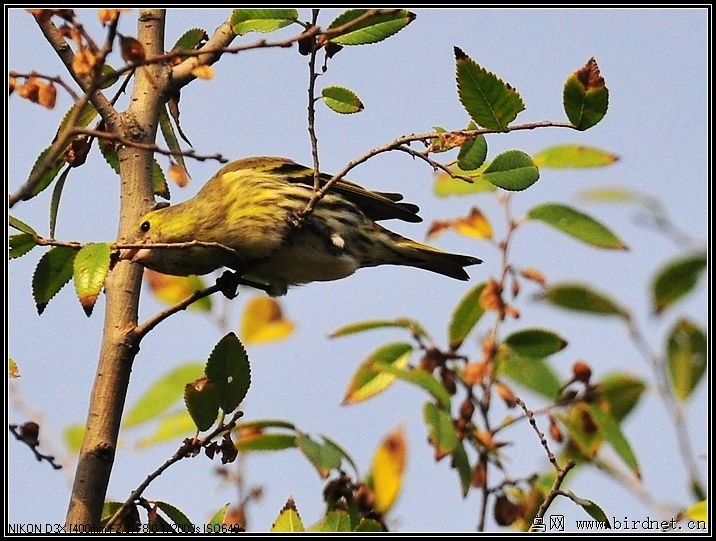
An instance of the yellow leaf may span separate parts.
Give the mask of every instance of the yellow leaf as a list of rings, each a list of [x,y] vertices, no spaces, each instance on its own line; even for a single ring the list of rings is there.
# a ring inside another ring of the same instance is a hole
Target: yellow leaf
[[[185,277],[165,275],[145,268],[144,275],[146,282],[154,294],[159,300],[169,304],[175,304],[185,299],[196,292],[206,287],[203,280],[197,276],[189,276]],[[209,297],[205,297],[189,305],[189,309],[204,311],[211,311],[211,301]]]
[[[447,229],[452,229],[461,234],[473,238],[487,239],[492,238],[493,231],[490,223],[480,210],[473,206],[468,216],[457,218],[452,220],[438,221],[433,222],[430,227],[427,234],[428,238],[433,237],[443,232]]]
[[[203,79],[212,79],[214,76],[214,71],[212,67],[207,65],[198,65],[191,70],[191,73],[198,78]]]
[[[387,513],[393,505],[400,491],[406,459],[407,449],[403,428],[398,428],[389,434],[377,449],[373,458],[372,469],[372,476],[375,499],[375,509],[382,514]]]
[[[8,377],[11,379],[20,377],[19,369],[16,363],[12,358],[8,358]]]
[[[250,300],[245,308],[241,325],[242,341],[246,344],[255,344],[284,339],[291,334],[294,328],[294,324],[283,317],[279,303],[273,298],[265,296],[259,296]]]
[[[707,527],[708,523],[708,500],[703,500],[694,504],[685,511],[684,515],[693,521],[697,521]]]

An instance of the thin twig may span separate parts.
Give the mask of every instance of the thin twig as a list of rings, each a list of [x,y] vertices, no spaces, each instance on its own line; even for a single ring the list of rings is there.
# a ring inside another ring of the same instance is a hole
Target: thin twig
[[[570,470],[575,467],[576,463],[574,461],[570,460],[564,468],[558,469],[555,479],[549,493],[538,509],[536,516],[543,518],[547,510],[554,500],[561,492],[561,486]]]
[[[237,421],[244,413],[238,410],[227,424],[221,424],[205,437],[201,439],[191,438],[187,438],[175,453],[159,467],[148,475],[146,479],[132,492],[128,498],[112,516],[106,523],[105,530],[111,530],[112,525],[119,519],[130,505],[139,498],[152,481],[158,477],[171,466],[182,459],[197,455],[201,448],[211,443],[212,439],[220,434],[232,430],[235,426]]]
[[[55,457],[51,455],[47,455],[40,452],[37,448],[39,445],[39,440],[35,437],[31,437],[29,438],[21,433],[22,427],[11,423],[8,427],[10,431],[15,437],[17,440],[22,442],[30,448],[38,461],[45,461],[49,463],[53,469],[57,470],[62,469],[62,465],[55,462]]]

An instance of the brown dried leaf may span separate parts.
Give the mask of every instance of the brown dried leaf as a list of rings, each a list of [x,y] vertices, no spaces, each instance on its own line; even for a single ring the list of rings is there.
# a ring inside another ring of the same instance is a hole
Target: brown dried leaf
[[[140,64],[144,62],[146,55],[143,45],[136,39],[132,37],[127,37],[119,34],[120,40],[121,56],[125,62],[129,63]]]
[[[57,91],[53,83],[48,84],[41,84],[39,88],[38,97],[38,103],[43,106],[49,109],[53,109],[56,103]]]

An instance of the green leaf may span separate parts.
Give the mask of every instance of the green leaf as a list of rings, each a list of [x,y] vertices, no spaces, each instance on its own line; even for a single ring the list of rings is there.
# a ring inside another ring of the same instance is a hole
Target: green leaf
[[[69,453],[73,455],[79,453],[83,440],[85,429],[85,425],[75,424],[64,427],[63,433],[63,439]]]
[[[599,315],[616,315],[626,319],[630,317],[628,312],[603,294],[578,283],[558,283],[550,286],[541,294],[537,296],[537,300],[544,300],[555,306],[571,310],[589,313]]]
[[[379,42],[397,33],[415,19],[415,14],[406,10],[398,10],[392,13],[378,13],[336,34],[329,34],[329,41],[341,45],[361,45]],[[348,24],[366,13],[368,9],[351,9],[344,12],[331,22],[327,30],[330,31]]]
[[[354,374],[350,382],[344,398],[342,404],[353,404],[367,399],[385,390],[393,383],[395,376],[386,372],[384,368],[380,371],[376,369],[376,364],[393,364],[398,367],[402,368],[408,365],[413,348],[410,343],[391,343],[377,349],[362,363]]]
[[[13,216],[8,216],[8,225],[21,232],[35,236],[39,236],[35,230],[24,222]]]
[[[324,101],[329,108],[338,113],[343,114],[351,114],[359,112],[365,108],[359,97],[351,90],[347,88],[336,86],[330,86],[322,89],[322,94]]]
[[[350,515],[347,511],[341,510],[334,510],[328,512],[325,517],[315,524],[310,527],[307,531],[316,532],[351,532],[352,530]]]
[[[471,139],[462,145],[458,154],[458,167],[463,170],[476,170],[484,164],[487,156],[487,142],[484,135],[479,135],[475,138]],[[467,130],[476,130],[477,126],[472,122],[468,125]]]
[[[97,299],[104,286],[105,280],[109,271],[111,250],[108,243],[90,243],[81,248],[74,258],[74,283],[77,296],[87,316],[91,315]]]
[[[435,398],[441,407],[448,409],[450,405],[450,396],[443,385],[433,376],[422,369],[416,368],[407,369],[401,366],[397,366],[398,363],[391,364],[375,361],[375,369],[384,375],[390,375],[414,384],[425,390]]]
[[[195,533],[188,529],[192,523],[188,517],[184,513],[174,506],[166,502],[158,501],[153,501],[157,508],[161,510],[171,521],[174,525],[178,527],[180,532],[185,533]]]
[[[228,503],[224,505],[212,516],[207,525],[211,527],[212,526],[219,526],[223,525],[225,521],[226,513],[230,504]]]
[[[22,233],[18,234],[8,236],[9,252],[9,259],[13,259],[18,258],[26,254],[36,246],[36,238],[33,234],[27,233]]]
[[[509,350],[505,350],[496,357],[498,362],[497,366],[498,373],[506,375],[514,381],[528,389],[530,389],[553,401],[558,394],[561,386],[560,380],[554,373],[544,359],[525,357],[517,354]]]
[[[147,447],[181,439],[196,432],[196,425],[188,412],[185,410],[164,415],[159,421],[154,431],[145,437],[138,440],[137,445],[140,448]]]
[[[52,192],[50,210],[50,221],[49,230],[50,238],[55,238],[56,223],[60,200],[66,179],[71,168],[68,165],[61,174]]]
[[[241,435],[235,443],[237,450],[244,452],[255,451],[278,451],[297,447],[297,438],[295,434],[277,434],[255,433],[257,434]]]
[[[347,453],[343,447],[333,440],[323,435],[321,435],[326,445],[334,448],[338,452],[340,456],[348,462],[355,472],[356,478],[360,478],[357,466],[355,462],[351,456]]]
[[[64,157],[64,152],[60,154],[61,157],[55,159],[55,160],[39,179],[37,183],[33,186],[28,195],[24,196],[22,200],[29,200],[43,191],[49,186],[56,177],[64,165],[67,163]],[[49,153],[51,146],[42,151],[36,160],[31,170],[30,175],[32,176],[39,167]]]
[[[261,430],[265,428],[279,428],[291,430],[297,430],[294,424],[290,422],[278,419],[259,419],[259,420],[237,423],[235,426],[235,430],[239,431],[245,429],[257,429]]]
[[[479,298],[487,283],[483,282],[474,287],[463,297],[453,313],[448,330],[450,349],[455,351],[459,348],[485,312],[479,302]]]
[[[604,524],[606,528],[611,529],[611,527],[608,518],[602,509],[594,502],[590,500],[578,497],[571,491],[566,491],[566,495],[573,501],[579,505],[594,519]]]
[[[215,383],[220,397],[219,405],[226,414],[234,411],[245,397],[250,385],[250,368],[247,353],[237,336],[232,332],[223,337],[217,344],[210,355],[205,368],[205,374],[211,381]]]
[[[181,146],[177,138],[167,110],[168,105],[159,109],[159,126],[163,137],[169,149],[173,154],[172,158],[176,160],[179,165],[186,171],[186,167],[182,152]]]
[[[161,167],[156,160],[154,160],[152,174],[152,184],[153,194],[168,200],[170,199],[170,194],[168,184]]]
[[[270,532],[304,532],[305,528],[296,508],[294,500],[290,497],[289,499],[272,526]]]
[[[554,146],[544,149],[533,156],[533,160],[538,167],[561,168],[589,168],[609,166],[619,160],[619,156],[597,148],[574,144],[555,145]]]
[[[457,446],[452,453],[452,465],[457,471],[459,476],[461,487],[463,497],[467,496],[471,486],[472,478],[472,468],[469,461],[469,458],[465,450],[463,441],[459,441]]]
[[[707,264],[707,256],[705,252],[699,252],[670,262],[658,271],[652,285],[652,304],[654,313],[659,314],[690,292],[696,285]]]
[[[410,333],[423,338],[430,338],[427,332],[417,321],[407,318],[398,318],[393,320],[371,320],[347,325],[332,332],[329,336],[331,338],[341,337],[369,330],[387,328],[403,328],[409,331]]]
[[[541,221],[579,240],[596,247],[608,249],[628,249],[626,245],[608,228],[589,216],[565,205],[552,203],[540,205],[531,209],[528,213],[528,217]]]
[[[177,366],[154,381],[150,387],[138,398],[134,405],[123,418],[123,428],[129,428],[138,425],[155,418],[175,404],[181,396],[186,383],[195,380],[203,374],[203,366],[198,363],[188,363]]]
[[[209,429],[213,425],[217,418],[222,397],[220,394],[216,383],[205,377],[202,377],[191,383],[186,383],[184,391],[184,399],[187,409],[199,431],[204,431]]]
[[[78,250],[72,248],[56,246],[51,248],[40,260],[33,275],[32,284],[33,295],[38,313],[42,314],[48,303],[72,277],[73,273],[73,262]]]
[[[704,375],[708,364],[707,347],[707,339],[705,333],[694,323],[685,319],[680,319],[674,326],[669,334],[667,342],[667,362],[669,378],[674,392],[678,399],[683,401],[688,399]]]
[[[500,188],[511,191],[520,191],[529,187],[539,179],[539,171],[533,162],[530,156],[523,152],[518,150],[511,150],[502,153],[495,157],[494,159],[482,173],[482,178],[494,185]]]
[[[641,477],[640,471],[636,457],[633,452],[619,425],[610,414],[605,412],[597,405],[589,405],[588,409],[591,414],[603,437],[612,447],[617,454],[637,477]]]
[[[496,187],[485,179],[483,178],[482,173],[489,164],[485,164],[476,171],[463,171],[455,167],[449,169],[455,174],[466,176],[472,179],[471,183],[459,178],[454,178],[443,172],[439,173],[436,178],[433,190],[434,194],[440,197],[444,197],[452,195],[464,195],[485,192],[492,192],[496,191]]]
[[[586,65],[573,73],[568,77],[564,85],[563,96],[564,109],[571,123],[579,130],[585,130],[595,125],[602,120],[608,110],[608,98],[609,92],[601,75],[595,58],[591,58]]]
[[[482,127],[498,131],[508,131],[508,126],[525,107],[520,95],[510,86],[483,68],[466,55],[461,49],[455,47],[458,93],[461,102],[474,122]]]
[[[525,329],[511,334],[504,339],[504,343],[513,351],[519,355],[534,358],[543,358],[558,352],[567,347],[567,341],[555,333],[546,330],[534,328],[535,329]]]
[[[433,447],[436,460],[440,460],[454,451],[460,443],[451,418],[449,414],[443,409],[439,408],[431,402],[425,402],[423,409],[423,417],[427,426],[429,434],[429,440]]]
[[[119,76],[114,68],[108,64],[103,64],[101,70],[101,76],[104,81],[99,88],[104,89],[109,88],[115,84],[118,80]]]
[[[294,9],[235,9],[232,13],[230,24],[234,33],[240,36],[253,31],[264,33],[272,32],[289,25],[297,21],[299,16],[298,11]]]
[[[599,402],[603,409],[610,412],[613,418],[618,422],[622,421],[633,409],[640,399],[646,389],[646,383],[642,380],[627,374],[613,374],[602,379],[598,386],[598,392]]]
[[[200,28],[193,28],[186,31],[177,41],[172,48],[171,51],[186,50],[193,50],[197,48],[205,41],[209,40],[207,32]]]
[[[296,437],[296,442],[298,447],[315,467],[322,478],[327,478],[331,470],[340,468],[342,459],[342,454],[335,446],[327,443],[319,443],[306,434],[301,434]]]

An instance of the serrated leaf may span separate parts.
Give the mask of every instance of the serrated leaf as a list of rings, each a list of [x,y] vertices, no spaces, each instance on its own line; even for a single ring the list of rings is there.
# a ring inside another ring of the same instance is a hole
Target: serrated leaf
[[[511,334],[504,339],[503,343],[516,353],[522,356],[534,358],[544,358],[560,351],[567,346],[567,341],[554,332],[541,329],[534,328],[530,329],[524,329]]]
[[[42,192],[49,186],[59,173],[63,166],[67,163],[64,157],[64,153],[61,153],[60,157],[55,159],[55,161],[48,167],[44,173],[33,186],[28,195],[23,196],[23,200],[28,200]],[[42,151],[34,163],[30,173],[31,177],[39,167],[49,153],[51,146]]]
[[[332,332],[329,336],[331,338],[341,337],[369,330],[387,328],[403,328],[416,335],[423,338],[430,338],[427,332],[417,321],[407,318],[397,318],[393,320],[371,320],[347,325]]]
[[[299,16],[298,11],[294,9],[235,9],[232,13],[230,24],[234,33],[240,36],[253,31],[264,33],[272,32],[297,21]]]
[[[364,105],[358,96],[351,90],[347,88],[336,86],[330,86],[322,89],[322,96],[327,106],[334,111],[341,114],[351,114],[359,112],[364,109]]]
[[[640,399],[646,389],[646,383],[642,380],[626,374],[615,374],[604,377],[598,384],[598,398],[600,406],[611,414],[614,419],[618,422],[622,421],[633,409]]]
[[[460,169],[469,171],[476,170],[482,166],[486,160],[488,147],[484,135],[478,135],[476,138],[472,139],[461,145],[458,155],[458,160],[457,164]],[[471,122],[467,129],[472,130],[477,129],[477,126]]]
[[[467,496],[471,486],[472,474],[472,468],[469,461],[469,458],[465,450],[463,441],[459,441],[457,446],[452,454],[452,465],[457,471],[460,479],[461,489],[463,497]]]
[[[270,532],[304,532],[305,528],[296,508],[295,503],[291,497],[287,502],[274,523],[271,528]]]
[[[164,443],[170,441],[176,441],[196,432],[196,425],[190,414],[185,410],[167,414],[161,417],[153,432],[142,438],[137,441],[137,447],[143,448]]]
[[[457,436],[453,422],[448,412],[431,402],[425,402],[423,409],[423,417],[428,429],[429,435],[429,440],[434,449],[435,460],[440,460],[454,451],[459,444],[459,440]]]
[[[186,528],[193,523],[189,519],[184,513],[174,506],[166,502],[158,501],[152,501],[161,511],[165,513],[170,520],[177,526]]]
[[[423,389],[436,399],[440,406],[447,409],[450,405],[450,396],[442,383],[437,380],[434,376],[419,368],[406,368],[397,366],[397,363],[391,364],[380,362],[375,362],[375,369],[382,374],[390,375],[413,384]]]
[[[220,404],[222,398],[216,384],[206,377],[202,377],[191,383],[185,384],[184,395],[184,399],[187,409],[199,431],[204,431],[209,429],[214,423],[218,416]]]
[[[157,299],[165,303],[172,305],[184,300],[198,291],[205,289],[206,285],[203,279],[199,276],[194,275],[190,276],[172,276],[159,273],[150,269],[145,269],[144,276],[145,282]],[[211,311],[212,305],[211,298],[207,296],[195,301],[187,309],[205,312]]]
[[[450,349],[455,351],[459,348],[483,315],[485,311],[478,301],[486,285],[485,281],[471,289],[460,301],[452,315],[448,330]]]
[[[611,446],[617,454],[639,479],[641,475],[637,460],[629,443],[622,431],[619,425],[609,413],[605,412],[597,405],[589,405],[588,408],[603,437]]]
[[[498,131],[508,131],[508,126],[525,107],[520,95],[509,85],[505,83],[492,73],[486,70],[469,57],[460,48],[454,47],[456,62],[457,80],[459,99],[474,122],[482,127]]]
[[[448,220],[437,220],[432,222],[426,234],[427,239],[435,237],[446,230],[451,229],[464,236],[477,239],[488,239],[492,238],[493,230],[490,222],[477,207],[472,207],[468,215]]]
[[[677,398],[683,401],[688,399],[704,375],[708,364],[707,346],[707,338],[704,332],[694,323],[685,319],[680,319],[670,331],[667,342],[667,365],[670,382]]]
[[[67,247],[56,246],[51,248],[48,252],[43,255],[39,261],[32,278],[32,286],[33,294],[38,314],[42,314],[50,300],[67,284],[72,277],[73,273],[73,262],[78,250]]]
[[[210,355],[205,368],[205,374],[215,384],[220,397],[219,405],[226,414],[234,411],[245,397],[250,385],[250,368],[247,354],[241,342],[234,333],[227,333],[217,344]]]
[[[595,125],[602,120],[608,109],[608,92],[595,59],[591,58],[584,66],[570,75],[565,82],[563,93],[563,102],[565,111],[570,122],[579,130],[585,130]]]
[[[509,150],[498,155],[494,159],[482,173],[483,179],[500,188],[511,191],[520,191],[529,187],[539,179],[539,171],[533,162],[530,156],[523,152],[518,150]]]
[[[34,236],[39,236],[35,230],[21,220],[13,216],[9,215],[8,218],[8,225],[13,228],[24,233]]]
[[[615,315],[626,319],[630,318],[628,312],[605,295],[581,284],[575,283],[558,283],[550,286],[540,294],[535,297],[539,300],[544,300],[557,307],[599,315]]]
[[[691,291],[696,285],[707,264],[707,256],[704,251],[671,261],[658,271],[653,281],[652,288],[652,305],[654,313],[659,314],[668,308]]]
[[[413,349],[411,343],[391,343],[377,349],[362,363],[352,377],[342,403],[344,405],[353,404],[365,400],[382,392],[393,383],[395,376],[375,368],[377,363],[394,365],[399,368],[404,368],[409,362]]]
[[[181,167],[186,171],[186,167],[181,147],[177,138],[167,110],[168,105],[159,109],[159,126],[163,137],[170,151],[173,153],[172,158],[176,160]]]
[[[528,213],[528,217],[538,220],[592,246],[608,249],[628,249],[626,245],[609,229],[593,218],[566,205],[552,203],[540,205],[531,209]]]
[[[68,452],[70,454],[74,455],[79,453],[82,443],[84,437],[85,427],[84,425],[74,424],[65,427],[63,431],[63,439]]]
[[[74,283],[77,296],[87,316],[91,315],[97,299],[104,286],[106,276],[109,271],[111,250],[108,243],[91,243],[81,248],[74,259]]]
[[[407,443],[402,429],[395,429],[381,443],[374,453],[371,472],[375,502],[374,507],[381,515],[385,515],[393,506],[397,498],[401,488],[407,453]]]
[[[612,529],[607,516],[601,508],[601,507],[591,500],[578,497],[571,491],[567,491],[566,494],[570,499],[582,507],[591,517],[603,524],[608,529]]]
[[[340,468],[342,455],[333,445],[324,443],[319,443],[306,434],[301,434],[296,437],[296,443],[298,447],[314,466],[323,479],[327,478],[331,470]]]
[[[210,526],[220,526],[224,524],[226,516],[230,503],[225,504],[212,516],[207,525]]]
[[[314,532],[321,532],[342,533],[351,532],[352,528],[350,515],[346,510],[338,509],[326,513],[325,517],[310,527],[307,531]]]
[[[297,447],[297,438],[295,434],[268,434],[259,432],[253,434],[241,435],[235,443],[237,450],[244,452],[255,451],[278,451]]]
[[[557,145],[544,149],[533,156],[533,161],[538,167],[561,168],[589,168],[609,166],[619,160],[619,156],[609,152],[597,148],[574,144],[566,144],[562,145]]]
[[[123,428],[129,428],[138,425],[155,418],[164,412],[181,398],[186,383],[195,380],[203,374],[203,366],[199,363],[187,363],[176,367],[158,378],[152,384],[136,401],[123,419]]]
[[[204,41],[208,40],[208,36],[205,30],[200,28],[193,28],[186,31],[177,41],[172,48],[171,51],[186,50],[193,50],[199,47]]]
[[[484,164],[481,168],[476,171],[463,171],[457,168],[450,168],[454,173],[466,176],[474,180],[471,183],[459,178],[455,178],[444,172],[440,172],[436,177],[433,190],[434,194],[440,197],[446,197],[452,195],[465,195],[484,192],[493,192],[498,188],[482,177],[481,173],[486,169],[488,164]]]
[[[55,238],[56,223],[60,200],[64,185],[71,167],[68,166],[63,170],[58,179],[52,192],[50,208],[50,219],[49,230],[50,238]]]
[[[328,40],[339,45],[361,45],[379,42],[397,33],[415,19],[415,14],[406,10],[398,10],[392,13],[378,13],[361,22],[351,26],[338,34],[329,35]],[[369,10],[365,9],[351,9],[344,12],[331,22],[328,27],[328,31],[339,28],[364,15]]]
[[[156,160],[154,160],[152,172],[152,184],[153,194],[168,200],[170,199],[169,187],[165,176],[161,167]]]
[[[554,400],[559,392],[561,385],[560,381],[544,359],[527,357],[519,355],[508,350],[498,355],[498,359],[497,370],[499,374],[504,374],[514,381],[528,389],[530,389],[551,400]]]
[[[283,316],[279,302],[274,298],[263,295],[255,297],[249,301],[244,309],[241,325],[241,335],[244,342],[251,345],[281,340],[289,336],[294,331],[294,323]]]
[[[8,238],[9,250],[8,254],[10,259],[18,258],[26,254],[36,246],[36,238],[34,235],[27,233],[19,233],[21,234],[10,235]]]

